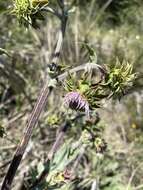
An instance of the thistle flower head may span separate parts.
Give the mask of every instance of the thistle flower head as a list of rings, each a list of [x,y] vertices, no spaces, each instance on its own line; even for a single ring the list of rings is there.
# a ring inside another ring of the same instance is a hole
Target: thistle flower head
[[[14,8],[12,12],[15,14],[20,22],[24,19],[27,20],[31,19],[30,18],[31,12],[32,14],[32,9],[33,9],[32,5],[29,0],[15,0],[14,3]]]
[[[73,92],[69,92],[65,95],[64,100],[65,105],[66,105],[70,108],[75,110],[84,111],[85,111],[87,117],[89,118],[89,106],[88,102],[80,93],[76,91],[71,91]]]
[[[85,75],[85,72],[79,80],[78,76],[71,75],[67,76],[70,77],[65,81],[65,85],[64,87],[67,92],[68,92],[66,97],[69,101],[69,97],[70,97],[70,101],[72,96],[72,101],[79,101],[79,103],[78,105],[83,102],[82,106],[83,105],[87,107],[87,111],[90,108],[92,110],[100,107],[100,100],[106,97],[106,94],[103,93],[101,88],[99,87],[98,89],[98,83],[99,85],[98,81],[94,87],[94,83],[92,87],[92,81],[91,79],[87,79],[87,75]],[[68,102],[69,107],[73,107],[72,106],[71,104],[70,106]],[[70,96],[68,97],[69,94]],[[87,112],[88,114],[88,111]]]
[[[107,76],[106,81],[107,79],[107,84],[110,89],[111,90],[114,97],[116,97],[116,96],[120,98],[120,96],[124,94],[124,93],[128,88],[132,87],[133,84],[133,80],[134,81],[136,77],[136,73],[131,72],[133,71],[133,65],[128,63],[129,62],[125,62],[125,61],[121,64],[117,58],[117,62],[116,65],[112,68],[110,70],[109,74]]]
[[[48,4],[48,0],[45,0],[43,4],[43,1],[39,0],[35,1],[37,0],[13,0],[14,4],[13,2],[14,9],[13,7],[12,13],[15,14],[20,24],[22,24],[26,26],[30,25],[34,26],[34,25],[36,21],[36,19],[43,19],[43,18],[39,11],[41,6],[42,4],[42,6],[46,4]]]

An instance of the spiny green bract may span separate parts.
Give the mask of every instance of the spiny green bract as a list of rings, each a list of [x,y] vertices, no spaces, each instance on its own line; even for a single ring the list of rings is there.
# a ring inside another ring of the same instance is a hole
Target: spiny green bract
[[[107,83],[106,84],[112,92],[111,96],[119,98],[123,95],[125,94],[126,90],[133,86],[133,81],[134,81],[136,77],[136,73],[133,73],[133,65],[125,61],[121,64],[119,60],[117,59],[116,65],[112,68],[109,69],[109,73],[107,74],[106,79],[105,79]]]
[[[40,10],[41,6],[47,5],[48,4],[48,0],[44,0],[44,2],[41,0],[14,0],[13,3],[14,9],[13,7],[12,13],[15,14],[20,24],[22,24],[26,26],[27,28],[30,25],[34,27],[36,27],[36,19],[44,19],[42,15],[41,13],[40,15]]]

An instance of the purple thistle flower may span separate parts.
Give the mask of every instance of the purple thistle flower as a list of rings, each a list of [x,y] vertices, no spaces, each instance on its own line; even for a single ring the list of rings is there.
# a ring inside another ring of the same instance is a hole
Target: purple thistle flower
[[[64,98],[64,102],[68,107],[72,109],[81,111],[85,111],[86,116],[89,118],[89,105],[87,100],[83,97],[82,96],[80,93],[75,91],[76,92],[70,92],[66,94]]]

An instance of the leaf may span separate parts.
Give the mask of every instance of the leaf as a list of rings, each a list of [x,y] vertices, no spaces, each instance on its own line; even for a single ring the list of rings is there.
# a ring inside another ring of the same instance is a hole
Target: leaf
[[[51,168],[49,169],[52,171],[60,171],[64,170],[64,168],[76,158],[80,150],[81,149],[76,148],[78,149],[72,147],[71,140],[70,138],[64,145],[63,143],[63,146],[57,151],[51,164]]]
[[[2,48],[0,48],[0,55],[4,54],[8,56],[10,56],[10,55],[7,50],[6,50]]]
[[[94,49],[87,44],[85,44],[86,49],[87,49],[89,54],[89,58],[91,62],[97,64],[97,55]]]
[[[44,166],[42,162],[39,162],[37,166],[38,175],[39,174],[43,172],[45,167]]]

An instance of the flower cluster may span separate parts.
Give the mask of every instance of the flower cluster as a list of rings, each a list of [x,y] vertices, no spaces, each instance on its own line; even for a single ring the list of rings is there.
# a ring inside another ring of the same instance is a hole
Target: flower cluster
[[[117,59],[117,62],[114,67],[109,67],[108,71],[102,75],[102,78],[98,81],[93,81],[94,76],[90,78],[88,76],[91,74],[84,73],[84,74],[79,80],[79,76],[74,76],[69,75],[69,79],[66,80],[65,90],[69,91],[68,92],[65,96],[64,101],[67,106],[72,109],[81,111],[85,111],[87,116],[89,117],[89,110],[92,109],[99,108],[102,100],[106,98],[111,98],[111,97],[120,99],[125,93],[127,89],[129,89],[133,84],[134,79],[135,79],[137,74],[133,73],[133,66],[127,62],[123,62],[122,65]]]

